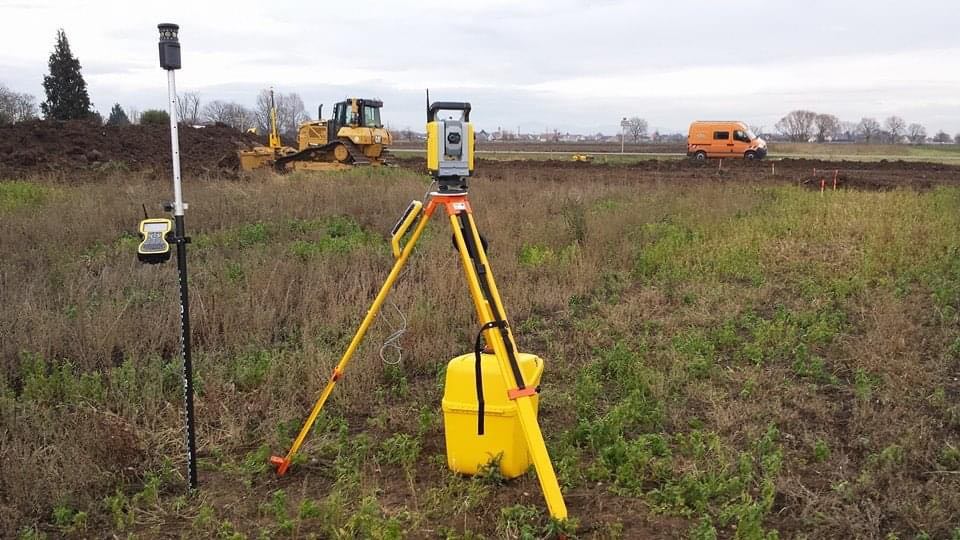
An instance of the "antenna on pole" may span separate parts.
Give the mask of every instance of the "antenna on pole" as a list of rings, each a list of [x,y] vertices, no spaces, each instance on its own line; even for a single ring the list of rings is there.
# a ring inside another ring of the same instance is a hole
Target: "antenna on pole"
[[[429,116],[430,101],[429,92],[429,88],[427,88],[426,91],[426,109],[428,116],[428,122],[430,121]]]

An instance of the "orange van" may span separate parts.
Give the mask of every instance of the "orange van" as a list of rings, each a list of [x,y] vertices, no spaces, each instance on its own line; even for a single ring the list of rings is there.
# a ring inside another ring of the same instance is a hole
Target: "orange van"
[[[727,157],[752,159],[761,159],[767,155],[767,146],[765,141],[754,134],[745,123],[736,121],[695,121],[690,125],[688,137],[687,155],[700,162],[709,158],[722,158]]]

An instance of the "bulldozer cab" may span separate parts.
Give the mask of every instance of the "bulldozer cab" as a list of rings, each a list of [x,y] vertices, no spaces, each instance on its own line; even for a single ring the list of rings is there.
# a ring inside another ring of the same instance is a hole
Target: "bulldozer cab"
[[[352,98],[335,104],[333,114],[331,121],[339,126],[362,127],[377,128],[382,127],[380,116],[381,101],[368,99]]]

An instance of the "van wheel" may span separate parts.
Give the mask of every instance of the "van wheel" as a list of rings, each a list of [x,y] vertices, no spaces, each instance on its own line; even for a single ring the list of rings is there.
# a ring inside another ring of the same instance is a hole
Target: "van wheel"
[[[744,156],[746,160],[752,160],[750,161],[757,159],[757,154],[753,151],[747,151]]]
[[[694,159],[701,162],[706,161],[707,157],[707,156],[706,152],[702,151],[697,151],[694,155]]]

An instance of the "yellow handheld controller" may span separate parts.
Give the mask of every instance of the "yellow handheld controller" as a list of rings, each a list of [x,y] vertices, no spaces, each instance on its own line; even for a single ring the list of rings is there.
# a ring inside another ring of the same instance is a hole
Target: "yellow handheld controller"
[[[172,230],[172,220],[164,218],[149,218],[141,221],[139,225],[139,233],[142,239],[137,250],[138,261],[148,264],[156,264],[165,262],[171,258],[171,246],[166,237]]]

